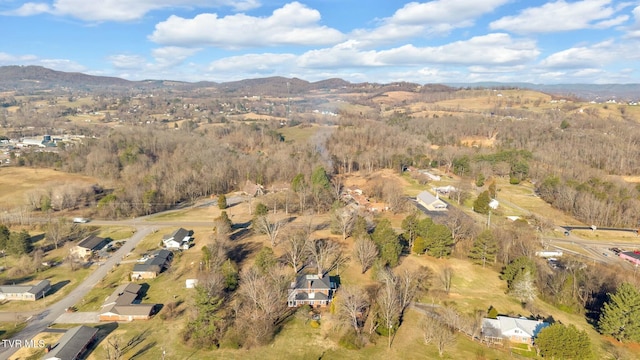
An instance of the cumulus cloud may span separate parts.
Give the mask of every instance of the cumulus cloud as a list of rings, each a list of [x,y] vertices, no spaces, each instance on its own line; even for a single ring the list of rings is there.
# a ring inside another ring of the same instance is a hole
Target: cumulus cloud
[[[34,61],[38,58],[34,55],[14,55],[2,52],[0,52],[0,65],[8,65],[23,64],[26,62]]]
[[[111,0],[101,1],[79,0],[55,0],[51,2],[29,2],[14,10],[2,13],[5,15],[28,16],[46,13],[61,16],[68,16],[87,21],[131,21],[139,19],[149,12],[155,10],[178,7],[193,8],[212,8],[225,6],[230,7],[238,11],[243,11],[259,7],[259,0]]]
[[[152,55],[156,62],[156,66],[162,68],[167,68],[175,66],[181,64],[185,60],[200,51],[202,49],[194,48],[186,48],[180,47],[171,46],[159,48],[152,50]]]
[[[484,14],[492,12],[498,7],[504,5],[509,0],[487,0],[483,1],[471,0],[437,0],[424,3],[412,2],[407,4],[395,12],[388,22],[399,24],[409,24],[413,25],[432,24],[451,24],[455,27],[462,27],[471,25],[476,18]]]
[[[298,64],[303,67],[316,67],[320,68],[346,66],[409,66],[431,64],[475,65],[485,64],[500,65],[512,65],[529,62],[535,59],[540,53],[534,40],[514,39],[507,34],[499,33],[474,37],[468,40],[453,42],[445,45],[432,47],[417,47],[410,44],[386,50],[374,50],[364,51],[360,50],[357,41],[349,41],[327,49],[309,51],[300,57]]]
[[[297,56],[292,54],[261,53],[263,54],[249,54],[229,57],[214,61],[208,67],[209,71],[217,72],[230,71],[242,71],[248,69],[256,70],[259,72],[272,72],[291,68]]]
[[[146,61],[147,60],[143,57],[139,55],[116,54],[108,57],[107,60],[111,63],[114,68],[119,69],[139,69],[143,67]]]
[[[73,72],[83,72],[88,71],[86,67],[70,59],[55,59],[39,58],[38,56],[29,54],[25,55],[18,55],[0,52],[0,65],[37,65],[60,71]]]
[[[175,15],[170,17],[165,21],[157,24],[153,33],[149,38],[156,43],[168,45],[187,46],[211,46],[234,49],[258,46],[297,45],[323,45],[335,43],[343,39],[344,35],[337,30],[317,24],[322,17],[318,11],[297,2],[292,2],[274,11],[270,17],[254,17],[242,13],[219,18],[217,14],[206,13],[198,15],[191,19],[186,19]]]
[[[540,66],[553,69],[591,68],[597,68],[602,66],[615,60],[622,55],[621,50],[616,44],[610,41],[606,41],[590,46],[575,47],[554,53],[544,59],[540,62]]]
[[[445,34],[456,28],[460,28],[472,26],[477,18],[485,14],[492,12],[497,8],[508,2],[510,0],[488,0],[484,1],[470,0],[436,0],[423,3],[411,2],[399,9],[390,17],[381,20],[379,26],[373,29],[356,29],[353,33],[354,38],[361,40],[363,45],[406,39],[417,35],[422,36]]]
[[[542,33],[577,30],[597,27],[602,28],[605,26],[613,26],[626,21],[628,17],[623,16],[613,17],[620,8],[615,8],[611,6],[612,0],[585,0],[573,2],[567,2],[563,0],[559,0],[555,2],[550,2],[538,7],[533,7],[525,9],[515,16],[505,16],[489,24],[492,30],[505,30],[517,33]]]

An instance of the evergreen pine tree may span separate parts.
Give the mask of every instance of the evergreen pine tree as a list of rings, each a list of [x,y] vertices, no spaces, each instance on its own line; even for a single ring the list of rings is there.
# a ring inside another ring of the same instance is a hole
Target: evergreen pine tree
[[[372,239],[378,248],[381,260],[388,265],[393,267],[397,265],[399,261],[399,257],[402,251],[402,246],[399,241],[398,236],[393,229],[389,220],[387,219],[382,219],[377,225],[372,235]]]
[[[226,195],[222,194],[218,197],[218,202],[217,202],[219,209],[223,210],[227,208],[228,207]]]
[[[593,354],[589,337],[585,331],[579,331],[574,325],[566,326],[557,323],[549,326],[541,330],[536,337],[535,343],[538,348],[540,353],[544,358],[557,359],[580,360],[593,358]]]
[[[475,240],[469,254],[469,258],[470,258],[477,264],[481,264],[484,268],[487,263],[491,264],[495,263],[498,246],[497,241],[490,230],[484,230]]]
[[[607,335],[611,335],[619,341],[629,341],[640,342],[640,291],[632,285],[628,283],[623,283],[616,289],[615,293],[609,295],[609,299],[603,306],[599,323],[599,329],[602,334]]]
[[[490,196],[488,191],[483,191],[474,202],[473,205],[473,210],[478,213],[483,214],[488,214],[490,210],[489,204],[491,200]]]

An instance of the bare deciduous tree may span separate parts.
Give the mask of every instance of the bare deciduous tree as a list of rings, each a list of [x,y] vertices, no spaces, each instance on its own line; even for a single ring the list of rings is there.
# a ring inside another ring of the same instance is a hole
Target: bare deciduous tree
[[[453,274],[453,270],[450,266],[446,266],[441,270],[439,278],[444,291],[448,294],[450,293],[452,282]]]
[[[391,339],[393,328],[398,324],[402,311],[401,303],[398,292],[395,276],[389,271],[382,271],[381,277],[382,277],[383,284],[378,291],[376,300],[378,311],[378,318],[381,326],[384,326],[389,332],[389,349],[391,346]]]
[[[287,263],[292,266],[295,272],[297,272],[308,256],[308,244],[310,240],[310,232],[305,229],[298,228],[291,231],[284,236],[284,249],[285,253],[284,256]]]
[[[424,338],[425,343],[429,344],[433,344],[437,347],[440,357],[442,357],[447,346],[451,345],[456,341],[455,335],[451,328],[442,323],[438,320],[430,317],[426,318],[423,324]]]
[[[276,220],[272,221],[266,216],[260,216],[255,219],[254,225],[257,231],[260,233],[266,234],[269,238],[272,247],[275,247],[277,244],[278,236],[285,222],[281,220]]]
[[[309,242],[307,247],[310,255],[316,264],[317,268],[318,274],[324,274],[332,269],[342,261],[345,259],[342,256],[342,248],[339,243],[331,239],[314,239]]]
[[[340,232],[344,241],[349,235],[350,235],[356,220],[356,216],[355,212],[350,209],[345,207],[346,208],[342,208],[336,209],[332,212],[332,220],[336,227]]]
[[[365,273],[373,264],[378,255],[378,251],[377,247],[373,241],[368,238],[364,237],[358,239],[355,241],[353,253],[358,262],[361,266],[361,272]]]
[[[365,321],[365,313],[368,305],[367,296],[364,290],[358,287],[346,285],[340,289],[339,295],[337,298],[337,303],[338,313],[341,319],[349,324],[359,334]]]
[[[46,239],[52,243],[56,249],[58,248],[61,242],[62,242],[70,236],[73,230],[73,226],[70,222],[63,218],[59,218],[53,219],[50,218],[46,226],[46,233],[45,235]]]
[[[403,313],[405,311],[416,296],[419,291],[427,289],[429,285],[429,280],[431,273],[429,269],[424,266],[415,271],[404,270],[397,278],[396,282],[397,284],[401,308]]]

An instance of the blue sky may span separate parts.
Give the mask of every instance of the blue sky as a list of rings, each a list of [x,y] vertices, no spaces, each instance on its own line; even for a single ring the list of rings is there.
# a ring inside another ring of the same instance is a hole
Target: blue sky
[[[407,81],[421,83],[441,83],[491,81],[544,83],[640,83],[640,1],[588,0],[577,1],[499,0],[438,0],[419,2],[388,0],[316,0],[298,1],[250,0],[0,0],[0,65],[40,65],[57,70],[120,77],[132,80],[159,79],[219,82],[270,76],[296,77],[311,81],[337,77],[353,82],[376,82]]]

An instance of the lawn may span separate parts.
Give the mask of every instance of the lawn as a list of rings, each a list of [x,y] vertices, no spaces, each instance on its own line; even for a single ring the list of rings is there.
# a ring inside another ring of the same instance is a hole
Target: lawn
[[[25,311],[42,310],[49,304],[51,304],[63,298],[85,279],[93,270],[89,268],[82,268],[72,272],[67,264],[61,264],[28,276],[27,277],[28,282],[36,282],[43,279],[48,279],[51,283],[53,290],[49,292],[45,299],[41,299],[36,301],[9,301],[0,305],[0,311],[13,311],[20,312]],[[4,280],[5,273],[0,273],[0,281]]]

